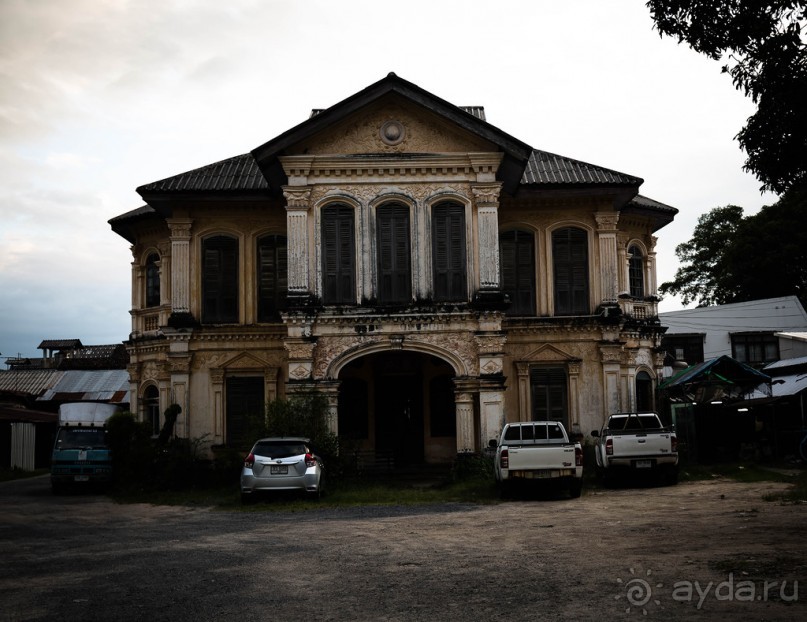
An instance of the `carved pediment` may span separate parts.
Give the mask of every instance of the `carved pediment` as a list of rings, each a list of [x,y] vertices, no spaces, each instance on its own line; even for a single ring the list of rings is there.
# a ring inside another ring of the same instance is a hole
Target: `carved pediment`
[[[538,362],[560,362],[565,363],[578,362],[579,358],[574,356],[551,344],[544,344],[529,353],[520,360],[531,363]]]
[[[427,110],[400,98],[389,97],[381,101],[375,102],[320,132],[311,136],[288,150],[288,155],[386,154],[392,156],[399,153],[461,153],[498,151],[493,144],[469,133],[461,128]]]
[[[218,368],[230,372],[241,370],[262,370],[269,366],[267,362],[250,353],[243,352],[222,361]]]

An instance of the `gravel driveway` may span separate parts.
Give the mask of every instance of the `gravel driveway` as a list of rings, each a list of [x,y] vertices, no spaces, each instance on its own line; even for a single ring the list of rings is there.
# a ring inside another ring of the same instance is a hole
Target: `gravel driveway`
[[[487,506],[456,504],[416,507],[317,508],[303,512],[232,512],[145,505],[119,505],[100,495],[51,496],[47,477],[0,483],[0,622],[32,620],[82,621],[333,620],[606,620],[640,618],[674,620],[807,620],[807,506],[762,501],[762,494],[786,488],[779,484],[745,484],[718,479],[669,487],[587,491],[581,499],[522,500]]]

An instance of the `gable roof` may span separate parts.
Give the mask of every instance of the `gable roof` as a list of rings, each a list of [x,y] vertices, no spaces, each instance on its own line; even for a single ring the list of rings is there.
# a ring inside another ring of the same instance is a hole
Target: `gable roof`
[[[148,204],[109,220],[112,229],[130,241],[134,235],[128,226],[162,212],[161,201],[183,197],[198,197],[202,194],[246,198],[265,198],[270,193],[278,196],[288,180],[279,160],[289,149],[377,101],[390,96],[402,98],[423,108],[477,137],[495,145],[504,155],[496,177],[502,182],[506,192],[514,195],[519,188],[612,188],[619,192],[621,209],[651,217],[655,230],[671,222],[678,210],[636,194],[643,181],[639,177],[533,148],[487,122],[483,106],[456,106],[391,73],[382,79],[326,109],[314,109],[308,119],[247,153],[235,156],[138,187],[137,191]]]

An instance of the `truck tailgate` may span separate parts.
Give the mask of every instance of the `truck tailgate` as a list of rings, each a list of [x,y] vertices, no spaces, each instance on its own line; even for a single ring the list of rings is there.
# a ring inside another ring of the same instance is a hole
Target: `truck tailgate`
[[[671,453],[671,446],[670,433],[664,432],[650,432],[648,433],[622,433],[613,436],[614,455],[621,457],[637,457],[658,455]]]
[[[509,461],[509,467],[510,471],[575,468],[575,449],[574,444],[536,444],[532,445],[508,445]]]

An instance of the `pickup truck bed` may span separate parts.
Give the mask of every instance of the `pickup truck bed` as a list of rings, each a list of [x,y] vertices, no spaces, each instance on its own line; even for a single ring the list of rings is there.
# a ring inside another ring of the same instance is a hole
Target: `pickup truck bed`
[[[571,443],[561,423],[554,421],[538,421],[508,424],[504,428],[497,446],[496,461],[496,478],[503,496],[507,496],[514,484],[523,483],[531,481],[556,482],[568,488],[572,497],[579,497],[582,489],[582,449],[580,443]]]

